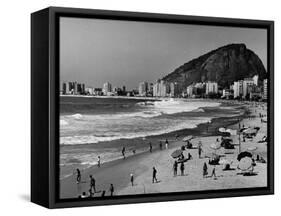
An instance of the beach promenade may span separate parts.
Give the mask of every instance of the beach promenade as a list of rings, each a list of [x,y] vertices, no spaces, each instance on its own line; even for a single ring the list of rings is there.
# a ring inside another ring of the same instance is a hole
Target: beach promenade
[[[169,138],[169,148],[166,150],[164,144],[162,150],[154,147],[151,152],[147,152],[130,156],[125,159],[121,159],[102,164],[100,168],[94,166],[81,172],[82,179],[80,184],[76,184],[76,175],[74,174],[60,181],[60,198],[76,198],[84,192],[88,194],[90,186],[90,180],[89,175],[93,175],[96,181],[96,192],[92,197],[99,197],[105,190],[105,197],[110,195],[110,184],[114,185],[114,196],[119,195],[127,195],[156,193],[175,192],[209,190],[239,188],[263,187],[267,185],[267,163],[261,163],[257,162],[254,171],[255,175],[249,176],[244,176],[239,174],[241,171],[237,169],[238,161],[237,161],[239,137],[238,135],[231,137],[235,145],[235,149],[227,149],[221,148],[215,151],[209,146],[217,141],[221,136],[207,135],[198,136],[191,140],[193,146],[197,147],[200,140],[201,141],[203,151],[200,159],[197,148],[190,149],[186,149],[183,153],[186,158],[190,153],[193,158],[185,163],[184,175],[182,177],[178,166],[178,175],[174,177],[173,170],[173,164],[175,159],[170,156],[176,149],[180,149],[185,143],[182,140],[183,136],[179,137],[178,140]],[[256,150],[251,152],[256,159],[256,155],[263,157],[267,162],[267,143],[258,143],[262,138],[267,135],[267,124],[261,122],[259,114],[266,115],[267,110],[261,106],[254,106],[254,104],[247,105],[251,114],[240,121],[240,126],[251,127],[259,127],[260,129],[257,134],[253,139],[241,139],[241,151],[245,151],[249,148],[257,147]],[[221,160],[229,161],[231,170],[223,171],[224,164],[214,166],[208,164],[210,156],[213,152],[222,156]],[[154,166],[157,171],[157,183],[152,183],[152,169]],[[206,178],[203,177],[203,165],[206,161],[208,169],[208,174]],[[239,130],[239,125],[237,123],[227,128]],[[134,185],[132,186],[130,180],[130,174],[134,174]],[[211,177],[212,169],[215,168],[217,178]]]

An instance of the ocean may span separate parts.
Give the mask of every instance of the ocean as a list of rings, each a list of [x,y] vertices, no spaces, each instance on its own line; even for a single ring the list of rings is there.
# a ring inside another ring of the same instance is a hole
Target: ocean
[[[242,113],[237,107],[225,106],[218,102],[210,100],[188,99],[166,99],[160,100],[150,99],[124,98],[82,97],[60,96],[60,178],[62,179],[72,174],[76,168],[85,169],[93,165],[97,164],[97,157],[101,156],[102,162],[114,160],[121,158],[120,151],[124,145],[127,151],[135,150],[139,153],[147,150],[147,138],[185,129],[196,128],[198,124],[209,122],[213,118],[238,115]]]

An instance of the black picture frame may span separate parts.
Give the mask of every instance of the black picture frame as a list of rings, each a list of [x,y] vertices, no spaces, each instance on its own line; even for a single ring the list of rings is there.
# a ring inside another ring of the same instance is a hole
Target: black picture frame
[[[274,194],[274,21],[220,18],[193,16],[160,14],[114,11],[54,7],[50,7],[31,14],[31,201],[48,208],[56,208],[86,206],[104,205],[153,202],[183,200],[245,196]],[[138,195],[98,198],[94,200],[88,199],[79,200],[75,199],[60,200],[58,196],[59,188],[59,172],[58,168],[59,160],[59,86],[59,28],[58,21],[59,17],[99,18],[106,19],[143,21],[150,22],[204,25],[237,27],[258,28],[263,28],[267,30],[267,58],[268,64],[267,69],[269,76],[268,83],[268,134],[269,138],[268,147],[268,186],[263,188],[235,189],[190,192],[172,193],[164,194]]]

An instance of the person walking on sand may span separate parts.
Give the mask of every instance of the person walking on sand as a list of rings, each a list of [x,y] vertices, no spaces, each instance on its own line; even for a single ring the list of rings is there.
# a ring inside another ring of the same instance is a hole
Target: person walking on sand
[[[94,190],[94,193],[96,193],[96,188],[95,183],[96,185],[96,181],[92,176],[91,174],[90,177],[90,188],[91,192],[93,187]]]
[[[169,143],[167,139],[166,138],[165,145],[166,149],[168,149],[168,147]]]
[[[154,183],[154,180],[157,184],[157,178],[156,177],[157,171],[155,167],[153,167],[153,174],[152,183]]]
[[[174,173],[174,177],[177,176],[177,171],[178,165],[177,161],[174,161],[173,168]]]
[[[203,169],[203,178],[206,178],[208,174],[208,169],[207,164],[208,163],[204,162]]]
[[[131,185],[134,186],[134,176],[131,172],[130,177]]]
[[[125,159],[125,147],[123,147],[122,150],[123,159]]]
[[[201,155],[203,151],[202,146],[203,145],[199,145],[198,147],[198,151],[199,159],[201,158]]]
[[[114,187],[113,184],[110,184],[109,193],[110,191],[110,196],[113,196],[114,191]]]
[[[98,158],[98,162],[97,166],[100,167],[101,163],[101,159],[99,155]]]
[[[184,171],[185,169],[183,161],[180,166],[181,174],[181,176],[184,176]]]
[[[150,151],[152,154],[152,145],[150,141],[149,146]]]
[[[81,173],[79,169],[77,168],[76,170],[77,174],[76,181],[77,179],[77,183],[78,185],[81,181]]]
[[[214,179],[217,179],[216,175],[216,171],[215,166],[212,171],[211,177],[215,176],[214,177]]]
[[[162,149],[162,142],[160,140],[159,147],[161,151]]]

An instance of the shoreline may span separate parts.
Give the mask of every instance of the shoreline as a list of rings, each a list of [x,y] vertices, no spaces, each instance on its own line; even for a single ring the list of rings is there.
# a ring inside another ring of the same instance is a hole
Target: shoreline
[[[120,180],[124,175],[129,176],[131,171],[126,169],[132,164],[140,163],[144,160],[152,156],[151,154],[163,153],[165,150],[159,150],[158,143],[152,147],[154,152],[150,153],[147,147],[146,151],[141,152],[127,156],[125,160],[121,159],[121,158],[114,160],[102,163],[101,168],[98,168],[97,165],[93,165],[86,169],[82,170],[82,181],[87,185],[82,185],[78,187],[74,186],[70,191],[70,185],[74,183],[76,178],[75,173],[67,177],[60,180],[61,184],[61,197],[66,198],[73,197],[73,194],[81,194],[83,189],[88,187],[87,179],[90,174],[93,174],[97,180],[97,183],[100,179],[104,179],[102,184],[99,183],[99,188],[105,188],[110,182],[106,179],[110,179],[115,184],[116,190],[120,191],[126,187],[129,182],[129,178],[125,181]],[[161,139],[168,138],[169,142],[169,149],[178,148],[179,145],[184,145],[184,142],[181,141],[183,136],[190,135],[197,137],[204,138],[202,137],[219,136],[218,128],[223,126],[224,127],[234,125],[238,123],[238,119],[242,120],[246,115],[246,109],[247,108],[243,107],[244,113],[241,115],[233,117],[221,117],[213,118],[210,124],[204,123],[199,124],[196,128],[186,129],[175,131],[165,134],[158,135],[146,138],[146,142],[151,141],[155,141]],[[134,173],[135,179],[144,171],[142,167],[138,169],[134,169]],[[178,134],[180,136],[180,140],[175,140],[175,134]],[[116,176],[113,178],[108,174],[113,172]],[[116,175],[116,170],[118,169],[122,175]],[[165,148],[164,143],[163,144],[163,149]],[[208,132],[206,130],[208,126]],[[157,150],[154,150],[156,146]]]
[[[113,155],[113,159],[106,160],[105,158],[102,158],[102,162],[105,163],[118,160],[122,157],[121,152],[121,148],[120,143],[122,143],[122,147],[125,147],[127,152],[126,155],[134,156],[140,154],[150,151],[149,150],[148,142],[152,143],[153,149],[159,149],[159,142],[161,139],[164,149],[164,142],[166,138],[170,141],[174,141],[176,135],[180,137],[189,135],[198,136],[207,136],[213,133],[213,135],[218,135],[219,133],[216,129],[223,124],[224,125],[229,125],[234,124],[245,115],[246,115],[247,111],[244,106],[237,106],[233,109],[240,109],[240,114],[235,116],[225,117],[213,117],[207,122],[200,123],[194,127],[190,128],[186,128],[165,133],[154,135],[149,135],[143,138],[144,137],[125,138],[108,141],[104,141],[97,143],[78,144],[72,145],[65,145],[61,144],[60,148],[66,148],[73,149],[71,148],[82,149],[90,149],[90,152],[93,148],[98,153],[100,149],[115,148],[120,149],[120,156]],[[199,107],[199,109],[204,109],[207,116],[210,111],[213,112],[218,108],[222,106],[228,106],[232,108],[235,105],[224,102],[221,102],[219,106],[215,107]],[[60,180],[64,179],[70,176],[72,174],[67,174],[60,172]],[[89,164],[88,167],[81,167],[82,170],[88,169],[92,167],[92,166],[96,166],[97,162],[94,164]],[[75,163],[69,166],[74,168],[75,164]],[[79,169],[80,169],[79,164],[76,164]],[[133,154],[133,150],[137,151]],[[208,132],[205,132],[207,128]],[[133,143],[135,145],[130,145]]]

